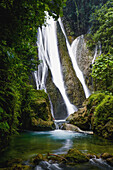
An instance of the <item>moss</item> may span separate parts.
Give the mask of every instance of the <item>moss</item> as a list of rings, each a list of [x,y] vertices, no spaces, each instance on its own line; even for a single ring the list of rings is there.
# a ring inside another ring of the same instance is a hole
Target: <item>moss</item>
[[[32,162],[36,165],[38,165],[40,162],[41,161],[47,160],[46,159],[42,154],[38,154],[33,158]]]
[[[88,102],[87,107],[88,113],[91,117],[91,122],[92,128],[95,134],[96,134],[105,138],[109,138],[109,139],[113,138],[113,96],[106,95],[103,93],[96,93],[98,94],[94,94],[90,96],[88,100],[90,101]]]
[[[87,112],[86,106],[82,108],[81,108],[76,112],[73,114],[69,116],[67,120],[69,120],[69,123],[79,127],[80,129],[85,130],[90,130],[90,123],[91,123],[88,115]]]
[[[61,59],[63,75],[64,83],[65,81],[66,91],[68,96],[71,102],[72,103],[78,107],[80,107],[81,106],[83,101],[85,100],[85,96],[83,88],[78,78],[77,77],[72,64],[71,60],[69,56],[69,53],[67,49],[65,38],[59,27],[58,28],[58,34],[57,32],[58,40],[59,51],[61,58],[59,59]],[[69,38],[70,42],[72,39],[72,38],[70,35]]]
[[[20,123],[22,122],[22,129],[35,130],[36,127],[36,130],[38,126],[40,123],[40,127],[43,127],[45,131],[47,126],[47,130],[49,129],[53,129],[52,114],[51,116],[50,105],[48,95],[43,91],[45,90],[36,90],[32,88],[28,88],[26,89],[25,90],[25,99],[24,97],[23,102],[22,113]],[[42,120],[41,122],[38,120]],[[43,123],[43,126],[42,125]]]
[[[109,139],[113,139],[113,96],[107,95],[106,95],[103,93],[95,93],[97,94],[92,94],[83,104],[83,108],[79,109],[78,112],[76,112],[68,117],[68,119],[69,123],[73,124],[77,126],[83,130],[89,130],[90,124],[93,131],[95,135],[96,134],[99,136]]]
[[[55,125],[53,121],[45,121],[39,118],[40,119],[35,119],[33,116],[32,121],[31,129],[34,130],[40,131],[45,130],[45,131],[48,130],[54,130],[55,129]]]
[[[89,161],[89,158],[84,154],[78,150],[74,148],[75,149],[70,149],[66,155],[65,156],[65,157],[68,162],[68,164],[73,164],[87,162]]]
[[[87,108],[89,111],[92,107],[93,106],[98,106],[96,105],[100,104],[101,101],[105,98],[105,94],[103,93],[96,93],[98,94],[93,94],[89,97],[88,101]]]

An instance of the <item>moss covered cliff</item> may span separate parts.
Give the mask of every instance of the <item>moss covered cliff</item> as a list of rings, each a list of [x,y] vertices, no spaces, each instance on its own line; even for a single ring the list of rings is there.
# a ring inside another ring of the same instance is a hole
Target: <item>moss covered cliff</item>
[[[90,130],[92,129],[95,135],[96,134],[104,138],[111,139],[113,139],[113,96],[107,95],[106,95],[103,93],[99,93],[95,94],[92,94],[84,103],[84,107],[78,110],[78,112],[76,112],[68,117],[68,121],[72,124],[73,124],[79,127],[84,130]]]

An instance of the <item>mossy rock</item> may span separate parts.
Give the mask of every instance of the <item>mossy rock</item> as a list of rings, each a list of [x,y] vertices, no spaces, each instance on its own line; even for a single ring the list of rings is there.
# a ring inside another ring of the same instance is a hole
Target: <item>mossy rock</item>
[[[109,158],[107,158],[106,161],[109,165],[113,166],[113,157]]]
[[[42,154],[37,154],[33,159],[33,161],[32,159],[33,164],[37,165],[41,162],[39,161],[45,161],[46,160],[46,156],[45,158]]]
[[[101,136],[105,138],[112,139],[113,139],[113,96],[106,95],[104,99],[100,102],[95,109],[94,114],[92,120],[93,130],[96,134]]]
[[[87,107],[87,109],[89,112],[91,108],[92,110],[92,107],[97,106],[99,104],[100,104],[101,101],[105,98],[105,94],[103,93],[96,93],[98,94],[93,94],[88,98],[88,102],[86,103]]]
[[[69,123],[79,127],[80,129],[85,130],[89,130],[90,124],[91,126],[91,128],[96,135],[103,137],[107,139],[113,139],[113,96],[109,95],[105,95],[104,93],[94,93],[96,94],[92,94],[89,98],[85,100],[83,104],[83,108],[79,109],[78,111],[71,115],[67,118],[67,121],[69,121]]]
[[[31,128],[32,130],[43,131],[44,130],[45,131],[50,130],[54,130],[55,129],[55,125],[53,121],[45,121],[39,118],[40,119],[35,119],[33,116],[32,120],[32,124]]]
[[[113,155],[110,154],[106,152],[106,153],[101,154],[101,158],[103,159],[107,159],[113,157]]]
[[[87,112],[86,106],[84,106],[84,107],[79,109],[78,111],[73,114],[70,115],[67,119],[68,122],[69,120],[69,123],[74,125],[78,127],[83,130],[90,130],[90,120],[88,115]]]
[[[41,124],[44,124],[46,128],[47,127],[48,127],[52,126],[53,122],[52,121],[53,119],[51,114],[50,105],[49,99],[47,93],[43,92],[45,91],[43,90],[27,89],[27,93],[25,90],[26,94],[25,92],[26,96],[24,100],[23,98],[23,102],[25,103],[23,107],[21,116],[20,120],[20,124],[22,124],[22,127],[19,128],[30,130],[32,130],[34,127],[35,126],[39,125],[41,123],[37,120],[42,119]],[[46,130],[50,129],[49,130],[54,128],[49,128]],[[45,130],[47,129],[42,129]]]
[[[88,162],[89,160],[89,158],[84,154],[78,150],[74,148],[75,149],[70,149],[66,155],[65,154],[65,159],[68,161],[67,164],[72,164],[73,165],[74,164]]]

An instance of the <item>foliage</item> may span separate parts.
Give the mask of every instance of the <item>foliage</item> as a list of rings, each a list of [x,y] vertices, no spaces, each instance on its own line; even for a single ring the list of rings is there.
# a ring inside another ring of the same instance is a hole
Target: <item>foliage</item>
[[[107,54],[105,55],[103,54],[99,56],[96,60],[94,66],[93,64],[92,73],[92,78],[93,76],[95,86],[95,90],[99,90],[107,92],[108,91],[109,93],[113,93],[113,55]]]
[[[91,30],[91,31],[90,35],[89,35],[91,39],[90,39],[88,44],[90,48],[94,46],[94,44],[97,44],[100,40],[102,47],[102,52],[105,53],[113,53],[113,34],[112,36],[113,28],[113,2],[111,1],[109,1],[98,10],[97,8],[95,11],[92,15],[90,21],[92,25]]]
[[[88,43],[88,47],[92,50],[93,50],[95,45],[99,42],[101,43],[102,51],[102,55],[101,55],[96,59],[94,64],[93,65],[92,72],[91,76],[92,74],[94,84],[94,88],[95,92],[97,90],[103,91],[106,93],[112,94],[113,92],[113,34],[112,36],[113,28],[113,2],[109,0],[106,4],[105,4],[98,10],[96,9],[94,13],[92,15],[90,21],[92,24],[91,31],[89,35],[88,36],[89,38]]]
[[[17,132],[18,126],[23,127],[24,122],[23,122],[22,118],[23,116],[26,122],[25,116],[29,118],[32,112],[33,114],[32,103],[37,99],[35,98],[39,95],[35,95],[36,91],[29,85],[29,76],[31,75],[32,71],[36,70],[39,63],[37,60],[37,49],[36,44],[37,32],[37,28],[42,26],[45,22],[45,10],[56,19],[57,19],[60,13],[62,8],[65,4],[65,0],[36,0],[38,1],[32,0],[1,0],[0,3],[0,40],[1,38],[0,47],[0,88],[0,145],[3,149],[4,145],[8,142],[9,137],[13,134]],[[38,98],[40,98],[40,94]]]
[[[95,93],[91,95],[88,100],[87,109],[90,110],[92,106],[98,106],[99,103],[105,98],[105,94],[103,93]]]
[[[93,128],[94,132],[101,136],[102,136],[106,138],[113,138],[113,96],[106,95],[106,96],[100,103],[96,108],[94,113],[93,122],[92,120],[93,124]]]
[[[96,94],[92,94],[88,99],[87,106],[87,110],[90,120],[92,129],[94,133],[105,138],[112,139],[113,137],[113,96],[111,95],[106,95],[103,93],[94,93]]]
[[[65,25],[66,25],[71,28],[72,31],[74,31],[75,36],[78,36],[82,34],[86,34],[89,30],[89,29],[92,24],[91,22],[90,24],[90,17],[91,15],[94,11],[96,9],[98,10],[101,6],[107,2],[107,0],[92,0],[94,1],[90,0],[67,0],[66,4],[67,4],[65,8],[64,6],[64,19]]]

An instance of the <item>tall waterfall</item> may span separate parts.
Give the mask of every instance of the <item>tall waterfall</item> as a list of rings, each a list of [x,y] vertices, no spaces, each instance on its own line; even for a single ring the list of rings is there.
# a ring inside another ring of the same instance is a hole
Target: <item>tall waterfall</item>
[[[66,40],[67,48],[69,53],[70,59],[71,57],[72,64],[76,74],[80,81],[83,87],[86,98],[88,98],[90,95],[91,94],[86,84],[85,85],[85,80],[82,72],[79,68],[78,66],[76,56],[77,58],[77,50],[78,44],[80,40],[80,37],[76,38],[73,42],[71,46],[70,45],[67,38],[63,25],[62,20],[61,22],[61,18],[59,18],[59,23],[61,28]]]
[[[36,72],[34,73],[37,85],[37,89],[45,89],[46,92],[46,80],[48,72],[48,68],[50,69],[52,77],[52,79],[55,85],[59,90],[62,96],[66,106],[68,115],[77,111],[77,108],[72,104],[70,102],[67,96],[64,83],[62,71],[59,54],[58,49],[57,41],[56,26],[56,22],[52,17],[48,17],[47,15],[47,21],[46,19],[47,25],[48,26],[42,26],[42,29],[39,28],[38,31],[38,36],[37,40],[38,50],[39,60],[43,61],[39,64],[38,73]]]

